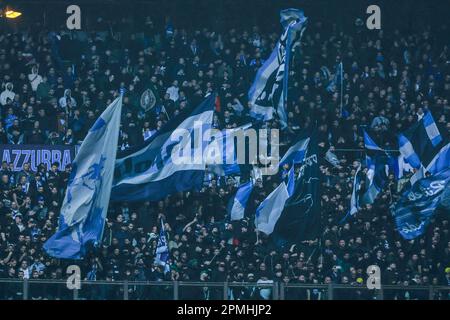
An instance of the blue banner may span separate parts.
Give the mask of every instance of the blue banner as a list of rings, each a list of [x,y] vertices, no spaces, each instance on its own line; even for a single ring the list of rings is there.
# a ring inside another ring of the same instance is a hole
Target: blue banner
[[[66,166],[72,163],[76,153],[75,146],[65,145],[0,145],[0,150],[1,160],[13,165],[13,171],[22,171],[24,163],[29,163],[32,171],[37,171],[38,166],[44,163],[49,171],[53,163],[57,163],[61,171],[65,170]]]
[[[444,190],[450,186],[450,167],[435,175],[417,181],[410,189],[403,193],[402,197],[396,204],[393,209],[393,213],[396,222],[397,228],[402,237],[408,240],[413,239],[423,234],[429,222],[435,211],[436,207],[441,204],[442,198],[444,194]]]

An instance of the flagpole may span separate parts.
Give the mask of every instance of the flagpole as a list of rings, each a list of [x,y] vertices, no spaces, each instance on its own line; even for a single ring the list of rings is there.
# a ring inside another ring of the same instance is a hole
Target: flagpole
[[[340,113],[342,117],[343,105],[343,65],[341,61],[340,63],[340,76],[341,80],[340,91]]]
[[[164,105],[163,104],[162,108],[164,111],[164,112],[166,115],[169,121],[170,119],[170,118],[168,114]]]

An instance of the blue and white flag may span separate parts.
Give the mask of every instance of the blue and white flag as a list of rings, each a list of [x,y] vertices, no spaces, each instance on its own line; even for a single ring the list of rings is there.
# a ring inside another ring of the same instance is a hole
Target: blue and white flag
[[[361,180],[359,174],[359,173],[361,169],[361,164],[360,164],[357,169],[353,180],[353,186],[351,198],[350,203],[350,208],[346,215],[344,217],[340,222],[341,224],[346,222],[349,217],[353,216],[357,213],[360,208],[359,203],[359,193],[361,186]]]
[[[405,172],[412,172],[415,170],[414,169],[410,164],[405,161],[404,156],[401,154],[396,157],[392,157],[391,160],[391,167],[396,179],[401,179],[403,176]]]
[[[232,221],[236,220],[240,220],[244,218],[246,206],[254,187],[252,181],[250,181],[241,185],[240,185],[237,191],[235,196],[231,199],[228,206],[229,216]]]
[[[359,174],[361,167],[361,165],[359,165],[355,174],[353,182],[353,189],[351,197],[350,205],[350,209],[349,213],[350,215],[354,215],[358,212],[359,208],[359,200],[360,180]]]
[[[111,103],[92,126],[80,147],[72,165],[72,170],[69,180],[59,219],[59,227],[57,232],[44,243],[44,248],[48,254],[56,258],[75,259],[81,259],[85,254],[88,245],[97,245],[101,240],[109,203],[118,141],[122,104],[122,96]]]
[[[327,91],[331,93],[335,93],[337,90],[338,85],[342,87],[343,77],[343,65],[341,61],[340,63],[336,65],[334,74],[326,89]]]
[[[295,178],[295,184],[292,195],[291,192],[292,188],[287,187],[289,198],[285,203],[284,207],[281,214],[277,220],[272,236],[275,242],[281,246],[291,243],[300,243],[306,240],[314,240],[320,235],[321,225],[320,181],[321,177],[319,166],[318,145],[318,131],[315,129],[310,132],[310,141],[306,156],[299,169],[299,173]],[[293,174],[290,171],[289,176]]]
[[[439,146],[443,140],[430,112],[427,112],[423,118],[403,133],[399,135],[399,148],[401,153],[409,164],[416,169],[419,169],[422,165],[426,167],[437,153]]]
[[[174,193],[201,187],[207,162],[203,158],[203,153],[210,141],[205,141],[204,136],[211,129],[215,104],[215,95],[211,94],[190,114],[183,113],[174,118],[148,140],[145,146],[137,150],[132,150],[117,159],[115,169],[115,177],[111,197],[111,201],[156,201]]]
[[[360,200],[360,205],[372,204],[375,200],[378,195],[384,187],[388,179],[389,165],[388,166],[389,157],[384,154],[379,154],[372,158],[367,158],[371,161],[367,171],[368,187],[365,192],[362,196]]]
[[[364,138],[364,140],[365,148],[369,150],[378,151],[382,151],[384,150],[380,148],[368,134],[365,130],[363,130]]]
[[[450,168],[429,177],[420,180],[407,190],[403,194],[400,200],[393,206],[392,211],[396,222],[397,228],[402,237],[408,240],[413,239],[423,234],[431,219],[436,209],[441,203],[445,190],[450,187]]]
[[[378,156],[385,154],[382,149],[378,146],[365,130],[363,130],[364,139],[364,143],[366,151],[366,163],[367,171],[366,173],[368,189],[372,188],[372,194],[378,189],[373,185],[374,175],[375,177],[376,160]],[[378,192],[380,191],[382,190],[378,190]]]
[[[335,167],[338,168],[340,167],[340,161],[336,154],[331,151],[331,149],[329,149],[325,154],[325,160],[326,160]]]
[[[288,177],[288,182],[283,181],[275,190],[273,190],[263,202],[261,202],[256,211],[255,220],[255,225],[257,230],[269,235],[272,233],[279,218],[284,208],[285,203],[294,192],[295,182],[294,168],[293,165],[289,172]]]
[[[250,115],[254,118],[264,121],[272,120],[274,108],[276,110],[283,128],[287,127],[287,115],[286,108],[290,58],[290,52],[294,43],[300,39],[306,26],[307,20],[302,10],[292,9],[287,9],[280,12],[281,21],[284,31],[278,43],[269,58],[258,71],[254,81],[248,93],[249,102],[251,103]]]
[[[375,171],[375,157],[380,154],[379,152],[383,151],[374,141],[364,129],[363,131],[364,139],[364,143],[366,151],[366,165],[368,169],[367,176],[370,185],[371,183],[372,185],[373,178]]]
[[[425,169],[422,165],[420,168],[416,170],[414,174],[411,176],[409,181],[411,186],[412,186],[418,181],[424,178],[425,176]]]
[[[403,155],[399,156],[379,147],[373,139],[369,135],[365,130],[363,130],[364,136],[364,141],[366,152],[366,162],[368,169],[368,177],[371,184],[375,171],[375,166],[376,158],[381,155],[387,157],[387,163],[389,170],[389,172],[393,173],[396,178],[399,179],[403,176],[403,171],[412,171],[413,168],[407,163],[405,161]]]
[[[283,181],[276,189],[272,191],[269,195],[258,207],[256,211],[255,220],[255,225],[257,230],[269,235],[273,232],[275,226],[284,208],[285,203],[289,197],[289,193],[285,182]]]
[[[286,164],[298,164],[304,161],[305,155],[307,151],[310,138],[306,138],[299,141],[289,148],[282,158],[279,163],[279,166],[282,167]]]
[[[435,157],[434,157],[426,168],[426,171],[432,173],[430,174],[435,174],[450,167],[450,143],[441,148],[441,149]]]
[[[412,166],[412,167],[417,169],[421,167],[421,161],[418,154],[415,152],[412,144],[409,139],[404,136],[403,134],[399,134],[399,149],[404,158],[404,160]]]
[[[448,144],[441,148],[441,149],[431,161],[426,168],[421,165],[410,179],[410,184],[413,185],[419,180],[424,178],[427,171],[432,174],[436,174],[450,167],[450,144]]]
[[[295,169],[294,165],[292,165],[288,173],[287,192],[288,190],[289,197],[293,195],[295,187]]]
[[[170,266],[168,262],[169,258],[169,252],[167,240],[167,233],[166,233],[163,220],[161,218],[161,227],[158,240],[156,251],[155,263],[164,267],[164,269],[165,273],[170,271]]]
[[[424,116],[422,120],[423,120],[423,124],[428,137],[434,147],[438,146],[442,141],[443,140],[441,135],[433,118],[431,112],[427,112]]]

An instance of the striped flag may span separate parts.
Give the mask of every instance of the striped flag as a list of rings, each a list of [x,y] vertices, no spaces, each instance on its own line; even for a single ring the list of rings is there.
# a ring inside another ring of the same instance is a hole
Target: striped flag
[[[286,183],[283,181],[276,189],[272,191],[269,195],[259,206],[256,211],[255,219],[255,223],[256,229],[268,235],[272,233],[279,218],[283,210],[284,206],[286,202],[289,197],[289,192]]]
[[[307,20],[302,10],[292,9],[287,9],[280,12],[281,21],[284,31],[279,41],[270,56],[258,71],[254,81],[248,93],[248,97],[251,104],[250,114],[253,118],[265,121],[271,120],[275,109],[280,119],[283,128],[287,128],[287,114],[286,109],[289,71],[290,57],[290,52],[294,43],[300,39],[306,27]]]
[[[282,158],[279,163],[279,166],[282,167],[286,164],[297,164],[303,162],[308,146],[310,139],[311,138],[306,138],[300,140],[288,149]]]
[[[130,150],[118,157],[115,167],[115,177],[111,197],[112,201],[156,201],[174,193],[202,187],[206,164],[203,160],[203,151],[209,143],[203,140],[203,133],[211,129],[215,104],[215,94],[210,94],[199,106],[189,113],[182,113],[171,119],[161,130],[156,133],[141,147],[136,150]]]
[[[398,139],[400,152],[408,163],[414,168],[419,169],[422,165],[426,167],[437,153],[439,146],[443,140],[430,112],[427,112],[421,120],[403,133],[399,135]]]
[[[234,197],[230,201],[228,205],[228,209],[229,215],[231,220],[240,220],[244,218],[245,211],[248,201],[253,190],[253,185],[252,181],[247,182],[247,183],[240,185]]]

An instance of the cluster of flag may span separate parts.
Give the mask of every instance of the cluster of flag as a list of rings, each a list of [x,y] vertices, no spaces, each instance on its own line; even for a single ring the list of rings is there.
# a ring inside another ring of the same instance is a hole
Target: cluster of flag
[[[289,242],[294,243],[306,239],[310,240],[317,239],[320,227],[319,169],[318,164],[316,133],[314,131],[309,137],[298,139],[286,152],[279,164],[283,168],[286,164],[290,167],[285,178],[258,206],[255,213],[254,222],[256,230],[272,237],[281,245]],[[240,186],[229,204],[229,216],[231,220],[239,220],[245,217],[248,202],[253,190],[253,182],[249,181]],[[296,168],[299,173],[295,173]]]
[[[98,245],[101,240],[109,201],[129,201],[158,200],[176,192],[198,188],[202,185],[206,166],[204,161],[198,164],[175,165],[171,153],[175,144],[170,137],[175,130],[182,129],[192,132],[195,121],[200,121],[204,130],[212,127],[212,120],[214,105],[214,95],[210,95],[186,117],[175,117],[141,147],[136,150],[132,149],[116,158],[116,147],[119,133],[122,99],[118,98],[107,108],[94,125],[85,139],[74,161],[73,170],[60,216],[59,231],[46,242],[44,247],[49,254],[57,258],[79,259],[84,256],[89,245]],[[317,151],[317,143],[312,136],[298,139],[287,151],[279,164],[282,167],[289,165],[287,181],[283,181],[258,207],[255,214],[255,223],[256,229],[268,235],[275,232],[285,239],[294,240],[300,236],[311,234],[312,228],[304,228],[306,220],[319,218]],[[254,181],[248,181],[239,187],[228,208],[230,221],[244,219],[247,205],[254,187]],[[160,235],[154,261],[163,266],[168,272],[168,257],[167,236],[161,221]],[[223,163],[217,170],[226,175],[230,172],[239,172],[239,166],[235,163]],[[224,156],[232,155],[234,161],[234,144],[224,143]],[[193,153],[204,141],[193,143],[189,139],[188,148]],[[251,125],[246,125],[235,130],[247,130]],[[296,177],[294,172],[296,165],[301,173]],[[227,140],[228,136],[224,133],[218,138]],[[301,217],[301,211],[312,218]],[[302,221],[297,223],[298,230],[292,227],[296,221]],[[314,183],[314,188],[307,187]]]
[[[54,257],[76,259],[83,257],[89,244],[96,245],[101,241],[109,201],[129,201],[158,200],[177,192],[194,189],[199,189],[202,185],[206,166],[205,161],[194,161],[181,166],[176,164],[172,157],[174,148],[185,150],[195,155],[198,149],[204,150],[210,141],[204,141],[202,135],[194,135],[195,123],[201,123],[202,133],[212,128],[213,115],[217,105],[216,96],[211,93],[198,107],[191,111],[187,110],[172,119],[146,141],[144,146],[128,150],[116,156],[116,147],[119,133],[122,98],[117,98],[100,117],[81,146],[74,162],[74,167],[60,215],[59,228],[56,234],[49,239],[44,246],[47,252]],[[259,70],[252,86],[249,91],[249,99],[252,104],[251,114],[255,119],[270,120],[275,108],[283,127],[286,127],[286,107],[289,69],[291,50],[295,42],[299,41],[306,26],[307,19],[301,10],[287,9],[280,12],[280,21],[284,29],[280,39],[270,57]],[[294,164],[302,162],[308,141],[303,141],[288,153],[283,160],[283,164],[288,163],[292,166],[287,184],[283,182],[277,192],[274,191],[258,210],[258,221],[266,218],[272,224],[274,217],[271,208],[273,200],[277,204],[286,202],[288,198],[294,194]],[[242,219],[254,183],[249,182],[240,187],[229,210],[231,219]],[[241,173],[238,163],[225,161],[221,164],[208,167],[211,171],[223,176]],[[155,260],[165,262],[166,246],[163,224]],[[193,137],[195,141],[173,141],[172,135],[176,130],[183,130]],[[219,139],[225,141],[223,153],[224,157],[234,153],[234,143],[228,143],[229,138],[225,132]],[[144,100],[143,109],[151,109],[157,100],[150,93]],[[250,126],[245,126],[235,130],[246,130]],[[301,150],[302,154],[297,154],[294,150]]]
[[[210,93],[196,109],[183,111],[145,141],[145,145],[116,154],[122,104],[122,91],[120,96],[105,110],[90,130],[81,146],[73,164],[73,168],[60,214],[58,231],[45,243],[44,247],[48,254],[57,258],[80,259],[85,255],[89,246],[96,246],[101,242],[109,201],[156,201],[178,192],[201,188],[207,166],[205,161],[193,161],[180,166],[173,158],[173,150],[187,150],[189,154],[195,156],[198,150],[204,150],[211,141],[203,141],[203,134],[195,134],[195,129],[205,132],[213,127],[213,115],[218,106],[216,96]],[[390,172],[400,179],[405,170],[417,170],[408,189],[392,209],[399,231],[407,240],[422,234],[436,207],[441,203],[450,203],[450,144],[445,145],[431,114],[427,112],[419,122],[398,137],[400,156],[379,147],[368,133],[364,132],[367,171],[365,190],[361,190],[361,167],[357,168],[353,182],[350,210],[345,218],[356,214],[362,205],[373,203],[386,184]],[[256,210],[254,221],[256,230],[272,237],[280,244],[318,238],[320,228],[320,172],[318,162],[317,130],[315,129],[294,142],[279,162],[281,168],[289,167],[288,173],[281,183],[261,202]],[[248,93],[251,106],[250,114],[255,120],[269,121],[276,110],[283,129],[287,127],[287,103],[290,56],[294,43],[300,40],[307,24],[307,19],[301,10],[288,9],[280,11],[281,23],[284,30],[273,52],[258,71],[255,80]],[[208,166],[209,170],[221,176],[243,173],[236,159],[230,131],[223,131],[219,137],[223,146],[223,160],[221,164]],[[249,181],[241,184],[228,206],[229,220],[240,220],[246,217],[246,210],[254,188],[254,181]],[[162,220],[155,261],[168,271],[169,252],[167,242],[167,234]],[[334,93],[340,83],[342,114],[349,113],[342,108],[343,64],[339,63],[327,88],[330,93]],[[186,132],[191,139],[176,141],[172,139],[173,132]],[[325,158],[334,165],[340,164],[337,157],[329,151]],[[156,102],[151,96],[143,107],[151,109]],[[246,130],[253,125],[248,124],[234,130]],[[197,123],[201,123],[201,128],[196,128]]]
[[[406,239],[411,239],[423,234],[435,210],[446,198],[444,190],[450,188],[448,172],[450,168],[450,144],[443,145],[443,139],[430,112],[428,112],[416,123],[398,136],[398,140],[400,155],[395,155],[391,151],[380,148],[365,130],[364,133],[364,140],[366,152],[366,165],[367,169],[365,190],[361,192],[361,183],[362,179],[359,168],[356,172],[353,182],[353,189],[349,212],[343,221],[357,213],[361,206],[374,203],[378,195],[383,189],[391,172],[398,180],[402,177],[405,171],[415,172],[409,181],[400,199],[391,208],[400,234]]]
[[[206,165],[204,161],[191,161],[183,165],[176,164],[172,158],[172,152],[177,145],[180,149],[180,153],[185,147],[192,150],[204,150],[207,144],[203,139],[202,133],[212,128],[212,123],[215,105],[215,94],[210,94],[202,103],[191,112],[187,111],[178,115],[170,121],[147,141],[144,147],[128,150],[123,154],[119,155],[115,167],[115,176],[111,194],[111,201],[157,201],[171,194],[187,190],[200,188],[202,184]],[[193,139],[184,141],[174,141],[172,134],[176,131],[185,133]],[[197,124],[201,124],[200,132],[194,132]]]

